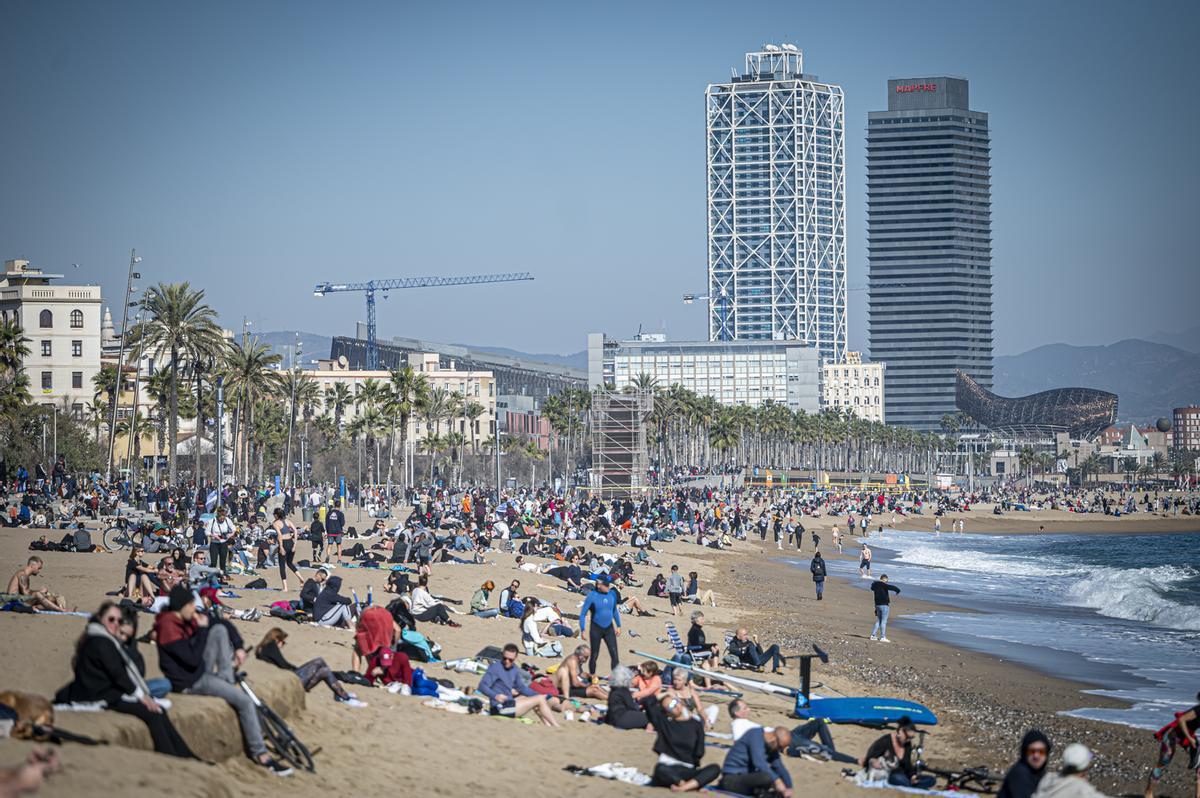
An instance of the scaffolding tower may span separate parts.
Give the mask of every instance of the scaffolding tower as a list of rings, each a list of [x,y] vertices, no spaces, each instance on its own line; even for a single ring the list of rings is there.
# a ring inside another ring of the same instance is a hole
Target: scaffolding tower
[[[654,408],[654,395],[646,390],[626,393],[602,392],[595,395],[592,404],[593,442],[593,466],[591,474],[591,487],[602,499],[620,499],[629,498],[644,491],[648,485],[649,459],[647,449],[646,423]]]

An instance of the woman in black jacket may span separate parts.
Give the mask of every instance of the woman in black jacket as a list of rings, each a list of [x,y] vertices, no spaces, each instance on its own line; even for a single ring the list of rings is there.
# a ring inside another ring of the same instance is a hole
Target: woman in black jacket
[[[605,722],[619,729],[629,730],[645,728],[649,722],[646,713],[632,695],[631,689],[633,674],[628,667],[618,665],[610,675]]]
[[[55,695],[56,703],[89,702],[103,702],[109,710],[137,717],[147,724],[156,752],[183,758],[197,758],[174,727],[164,710],[153,698],[136,664],[127,654],[119,638],[119,631],[122,620],[121,608],[113,602],[105,602],[91,618],[78,642],[73,663],[74,680]]]

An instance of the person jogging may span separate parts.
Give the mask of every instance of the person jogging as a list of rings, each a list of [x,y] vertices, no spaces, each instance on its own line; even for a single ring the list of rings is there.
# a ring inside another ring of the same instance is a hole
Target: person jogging
[[[591,628],[589,635],[591,653],[589,659],[589,674],[594,675],[599,654],[599,644],[602,640],[608,648],[611,661],[611,668],[615,668],[619,663],[617,636],[620,632],[620,615],[617,609],[616,596],[611,592],[610,579],[607,574],[602,574],[596,581],[596,587],[586,598],[580,610],[580,627],[581,635],[586,632],[589,613],[591,617]]]
[[[882,574],[880,578],[872,583],[870,587],[874,595],[875,615],[876,621],[869,639],[873,641],[878,638],[879,642],[890,642],[886,635],[886,629],[890,608],[890,593],[900,594],[900,589],[896,586],[889,583],[887,574]]]

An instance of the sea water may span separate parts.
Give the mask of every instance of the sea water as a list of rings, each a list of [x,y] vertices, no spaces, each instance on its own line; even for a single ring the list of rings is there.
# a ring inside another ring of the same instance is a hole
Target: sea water
[[[1048,673],[1096,685],[1090,692],[1128,702],[1127,708],[1086,707],[1087,696],[1081,694],[1081,706],[1066,714],[1155,729],[1173,719],[1174,713],[1193,704],[1200,687],[1200,534],[1128,535],[990,535],[889,531],[881,541],[876,533],[870,539],[876,576],[884,572],[904,592],[893,600],[893,619],[946,642],[1022,662]],[[968,610],[905,615],[903,597],[924,598]],[[857,576],[856,562],[830,560],[832,573]]]

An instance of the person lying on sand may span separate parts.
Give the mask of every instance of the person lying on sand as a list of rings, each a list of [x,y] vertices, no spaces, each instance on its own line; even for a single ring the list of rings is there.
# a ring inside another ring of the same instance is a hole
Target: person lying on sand
[[[66,602],[61,596],[49,593],[45,588],[32,589],[30,581],[32,577],[37,576],[43,571],[44,563],[40,556],[30,556],[25,565],[14,574],[8,583],[7,594],[14,596],[37,611],[67,612]]]
[[[366,703],[359,700],[345,689],[333,674],[330,668],[323,658],[316,658],[308,661],[299,666],[295,666],[284,657],[282,651],[288,636],[282,629],[275,627],[268,631],[255,649],[256,658],[292,672],[299,678],[306,692],[310,692],[317,684],[324,683],[333,691],[335,701],[357,708],[366,707]]]

